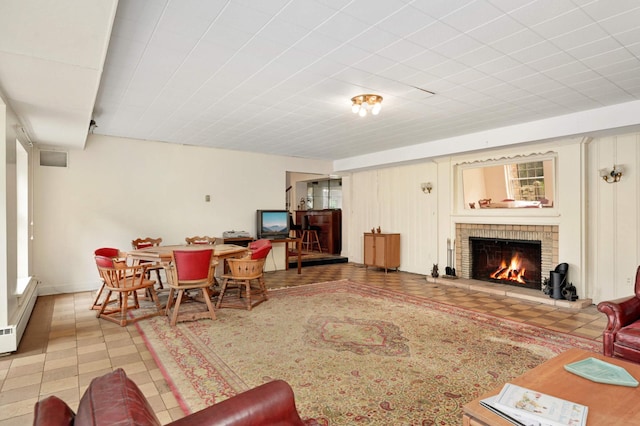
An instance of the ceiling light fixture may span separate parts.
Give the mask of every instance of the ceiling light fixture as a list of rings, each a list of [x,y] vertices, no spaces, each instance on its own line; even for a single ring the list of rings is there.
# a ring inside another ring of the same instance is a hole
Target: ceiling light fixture
[[[380,112],[381,108],[381,103],[383,99],[380,95],[370,94],[363,94],[355,96],[351,99],[352,103],[352,112],[358,114],[362,117],[366,116],[369,111],[371,114],[376,115]]]

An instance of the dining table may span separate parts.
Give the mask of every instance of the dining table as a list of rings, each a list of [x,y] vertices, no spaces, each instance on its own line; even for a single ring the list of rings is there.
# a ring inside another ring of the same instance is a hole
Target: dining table
[[[230,244],[207,245],[201,244],[193,244],[189,245],[164,245],[148,247],[140,249],[133,250],[126,253],[129,258],[134,262],[144,261],[151,262],[170,262],[174,250],[201,250],[214,249],[213,255],[214,260],[223,261],[228,258],[238,258],[242,257],[248,252],[248,248],[242,246]]]

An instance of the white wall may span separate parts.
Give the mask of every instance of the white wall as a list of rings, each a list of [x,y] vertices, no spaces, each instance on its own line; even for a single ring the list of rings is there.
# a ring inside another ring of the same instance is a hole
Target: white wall
[[[286,172],[290,170],[306,170],[313,173],[328,174],[331,166],[330,162],[279,156],[275,156],[94,135],[90,135],[85,151],[69,151],[67,168],[37,167],[35,171],[34,252],[34,269],[41,282],[40,294],[83,291],[97,288],[98,279],[92,252],[97,248],[107,246],[128,250],[132,239],[147,236],[163,238],[163,244],[181,244],[186,236],[197,235],[221,236],[226,230],[245,230],[255,235],[256,209],[281,209],[285,208]],[[205,202],[205,195],[211,195],[211,202]]]
[[[634,133],[596,139],[587,146],[588,195],[589,203],[588,214],[589,234],[585,243],[588,248],[587,270],[588,286],[592,289],[594,301],[607,300],[633,295],[636,269],[640,263],[640,198],[638,193],[640,189],[640,176],[637,171],[640,160],[640,134]],[[611,170],[614,165],[624,165],[624,174],[618,183],[608,184],[599,177],[598,170],[605,169]]]

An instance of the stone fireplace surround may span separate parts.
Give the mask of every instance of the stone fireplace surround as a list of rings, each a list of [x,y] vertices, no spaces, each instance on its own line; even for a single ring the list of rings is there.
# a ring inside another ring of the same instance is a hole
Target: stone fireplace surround
[[[471,279],[471,254],[469,237],[476,237],[541,241],[541,271],[543,280],[549,276],[549,272],[555,268],[558,263],[558,225],[524,225],[502,224],[484,224],[456,223],[456,244],[455,263],[457,275],[467,279]]]

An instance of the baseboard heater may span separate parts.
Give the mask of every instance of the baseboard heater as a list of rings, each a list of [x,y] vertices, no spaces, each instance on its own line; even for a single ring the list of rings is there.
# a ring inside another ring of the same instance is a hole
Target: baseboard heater
[[[18,308],[12,317],[10,318],[8,326],[0,327],[0,353],[7,353],[16,351],[27,325],[38,296],[38,286],[39,282],[36,278],[31,278],[25,290],[22,295],[18,296]]]

